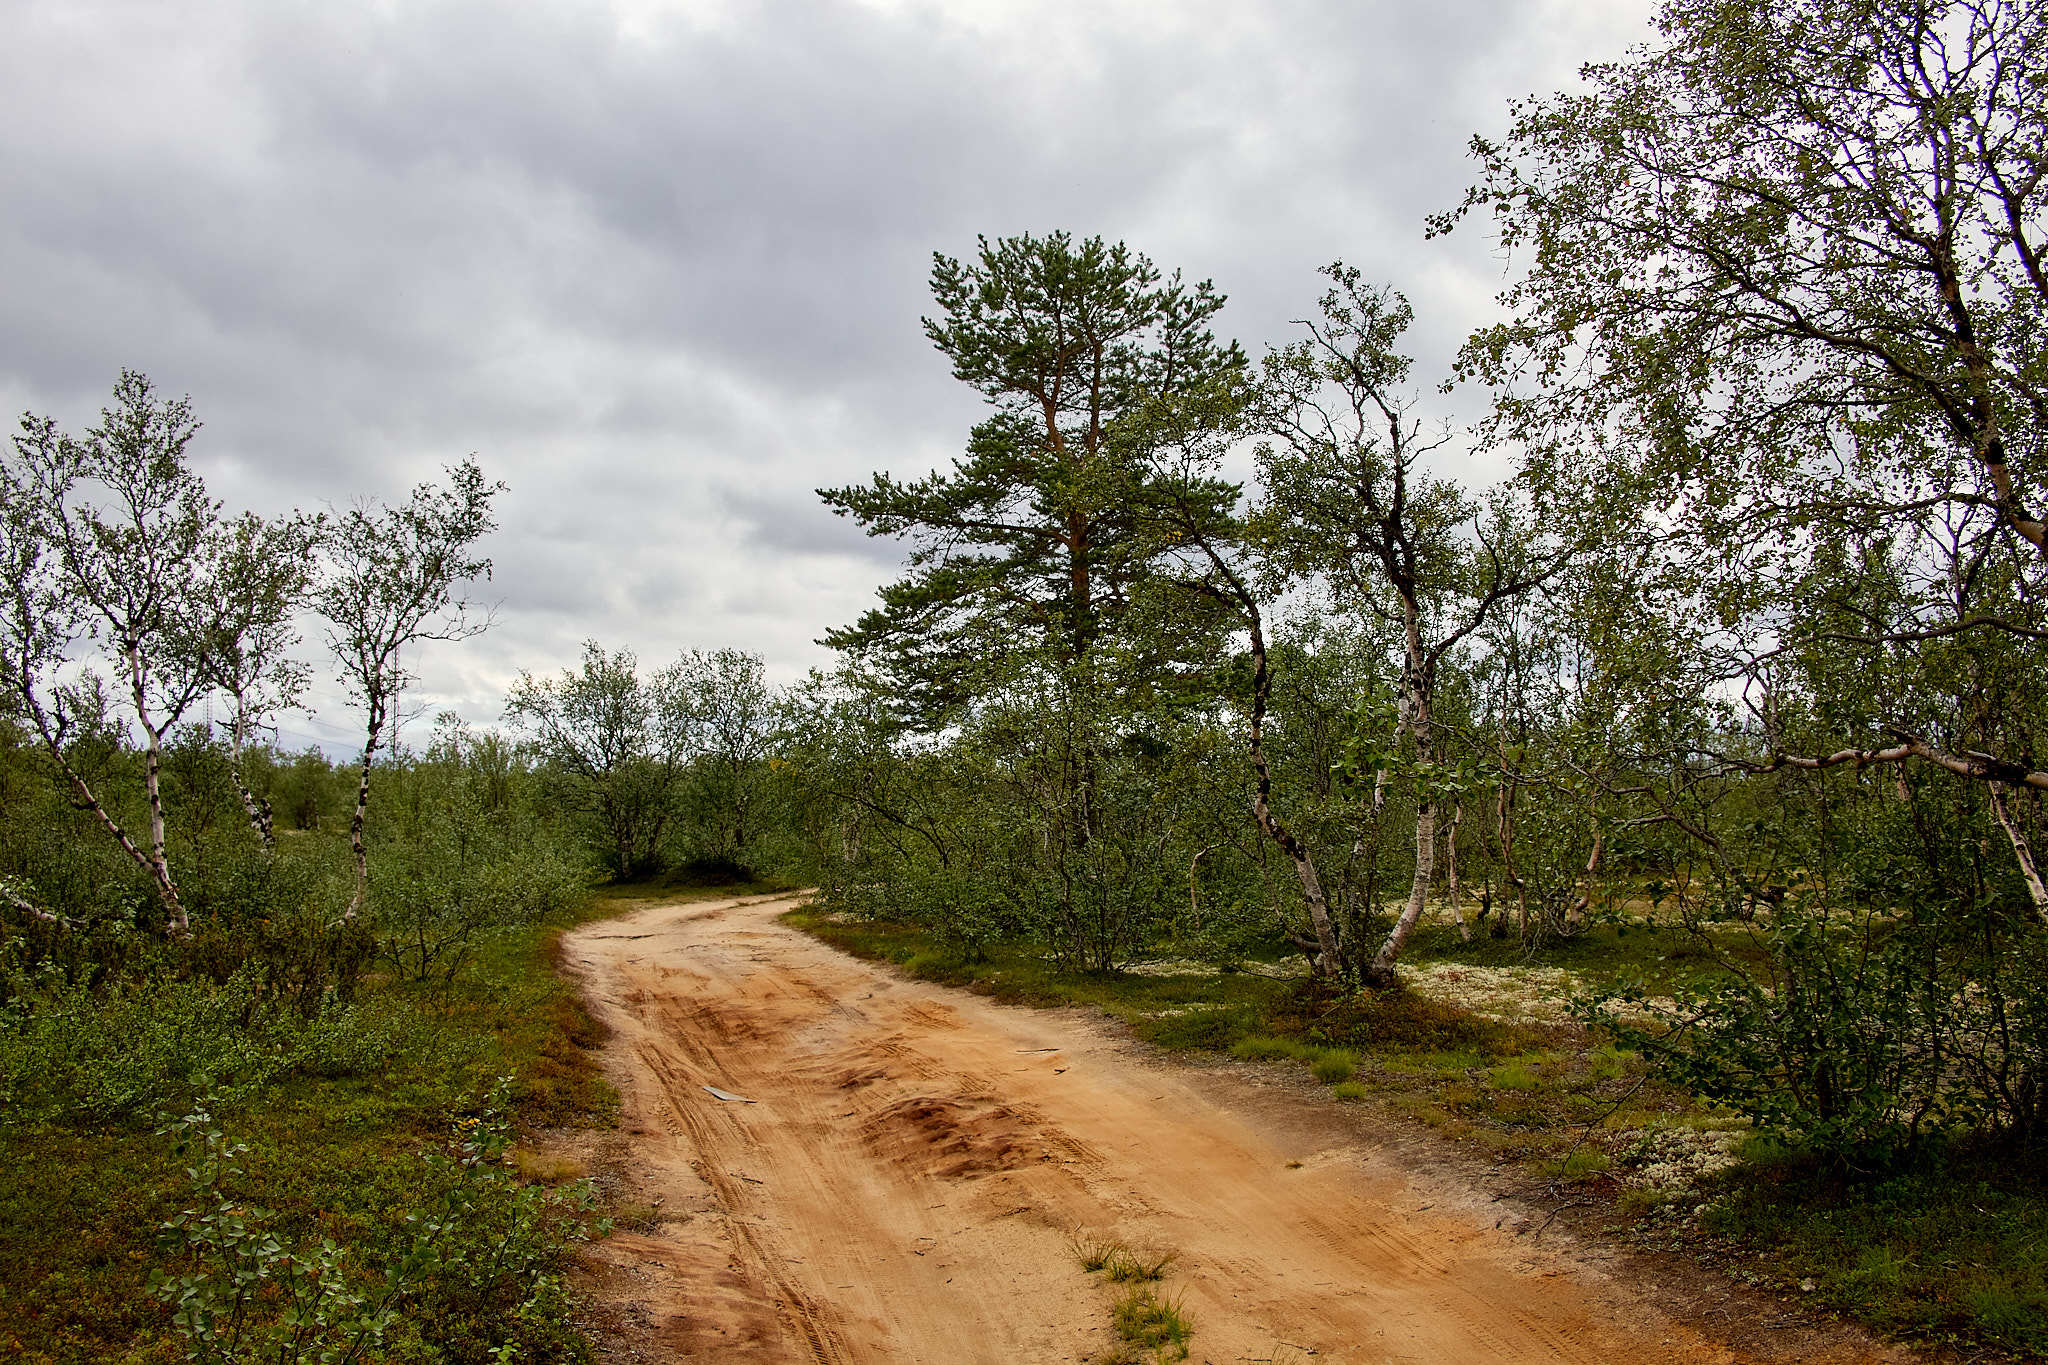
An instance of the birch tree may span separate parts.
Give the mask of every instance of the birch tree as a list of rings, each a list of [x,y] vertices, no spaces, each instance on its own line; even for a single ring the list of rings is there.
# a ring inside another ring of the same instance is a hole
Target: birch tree
[[[99,423],[73,438],[47,418],[26,416],[14,443],[16,459],[5,493],[11,596],[6,648],[10,688],[76,797],[150,877],[173,937],[185,936],[190,924],[166,852],[166,822],[161,781],[163,739],[212,688],[205,664],[206,632],[199,614],[208,548],[220,511],[189,462],[187,448],[199,428],[187,399],[160,398],[145,375],[123,370]],[[77,709],[56,676],[87,639],[105,650],[142,741],[147,843],[138,846],[63,752]]]
[[[203,679],[227,699],[232,779],[252,829],[267,853],[276,847],[275,825],[270,801],[253,791],[247,760],[252,739],[274,724],[277,714],[297,706],[310,678],[310,667],[289,652],[301,641],[296,622],[316,579],[317,551],[324,527],[320,519],[295,513],[272,521],[247,513],[220,525],[209,539],[201,618],[201,662]]]
[[[708,652],[692,650],[679,659],[670,682],[687,717],[694,748],[711,767],[718,796],[730,821],[728,831],[736,858],[745,856],[759,771],[779,730],[779,699],[765,677],[761,656],[728,647]]]
[[[491,625],[490,613],[460,595],[464,586],[491,573],[491,559],[475,554],[475,543],[495,529],[491,504],[506,485],[488,482],[472,458],[445,470],[446,484],[421,483],[401,505],[363,501],[337,516],[326,540],[328,566],[313,598],[344,687],[363,714],[365,726],[350,833],[355,870],[354,894],[344,916],[353,919],[364,903],[369,882],[364,833],[375,755],[388,738],[400,694],[417,676],[403,660],[402,651],[430,641],[455,641],[479,635]]]
[[[8,711],[21,717],[39,740],[77,805],[96,820],[163,896],[157,865],[104,803],[91,781],[71,760],[70,745],[81,722],[84,698],[61,675],[86,632],[78,606],[63,589],[37,481],[22,458],[0,461],[0,594],[0,694],[5,696]],[[58,918],[31,900],[31,888],[9,884],[4,895],[9,904],[35,918],[52,921]],[[28,450],[34,450],[49,426],[40,419],[25,422]],[[24,453],[21,437],[13,448],[18,457]]]
[[[2025,729],[2000,720],[1995,677],[2039,674],[2048,590],[2048,164],[2048,8],[2034,0],[1668,0],[1657,14],[1657,37],[1620,61],[1586,68],[1582,90],[1518,102],[1505,136],[1473,139],[1481,181],[1435,231],[1483,211],[1524,268],[1501,296],[1511,318],[1474,335],[1459,365],[1497,390],[1496,429],[1526,447],[1525,477],[1557,518],[1596,524],[1631,556],[1647,545],[1685,588],[1636,596],[1643,617],[1705,616],[1720,623],[1719,672],[1745,689],[1774,767],[1914,763],[2005,788],[2037,784],[2040,768]],[[1845,682],[1882,674],[1889,683],[1838,748],[1792,749],[1769,716],[1789,710],[1788,679],[1833,673]],[[2017,837],[2013,851],[2032,882],[2032,851]]]
[[[1378,618],[1399,634],[1397,722],[1376,758],[1383,773],[1402,772],[1415,787],[1415,865],[1407,902],[1370,960],[1355,963],[1363,980],[1374,985],[1394,984],[1394,964],[1423,911],[1433,879],[1438,807],[1453,776],[1435,718],[1438,687],[1447,660],[1502,603],[1533,590],[1555,567],[1559,553],[1533,554],[1501,503],[1489,511],[1454,481],[1430,471],[1428,462],[1449,443],[1448,433],[1426,431],[1406,390],[1412,361],[1396,348],[1413,315],[1399,293],[1366,284],[1357,271],[1338,262],[1325,270],[1333,285],[1321,298],[1319,316],[1303,323],[1306,339],[1266,356],[1259,423],[1268,438],[1257,453],[1263,500],[1252,518],[1285,571],[1325,579],[1346,607]],[[1375,784],[1374,801],[1384,800],[1384,782]]]
[[[523,670],[508,696],[505,717],[531,734],[543,757],[571,787],[573,802],[596,818],[603,828],[616,874],[627,878],[651,864],[657,854],[674,808],[679,781],[693,751],[695,710],[681,662],[641,680],[635,655],[625,650],[609,654],[595,641],[586,641],[581,669],[542,679]]]

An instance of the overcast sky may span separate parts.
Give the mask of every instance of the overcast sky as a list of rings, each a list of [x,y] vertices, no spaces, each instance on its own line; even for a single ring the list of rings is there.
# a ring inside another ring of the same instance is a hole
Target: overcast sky
[[[427,653],[415,702],[493,722],[516,671],[565,666],[587,636],[661,662],[683,648],[734,644],[762,653],[778,682],[828,660],[814,638],[860,612],[899,554],[828,513],[812,490],[886,469],[915,474],[952,459],[979,410],[920,332],[932,251],[969,255],[976,237],[1066,229],[1120,240],[1230,296],[1219,327],[1257,353],[1313,305],[1319,265],[1340,256],[1414,300],[1419,380],[1435,378],[1468,330],[1487,319],[1504,270],[1482,223],[1425,243],[1424,216],[1454,204],[1471,175],[1467,138],[1503,127],[1509,98],[1571,85],[1577,67],[1648,36],[1639,0],[1326,0],[1322,3],[738,3],[620,0],[616,3],[27,3],[11,0],[0,45],[0,403],[87,426],[125,365],[192,399],[204,425],[196,460],[228,507],[271,511],[393,496],[468,452],[510,486],[493,540],[498,626],[485,638]],[[286,718],[285,743],[338,743],[354,722],[325,688],[316,715]]]

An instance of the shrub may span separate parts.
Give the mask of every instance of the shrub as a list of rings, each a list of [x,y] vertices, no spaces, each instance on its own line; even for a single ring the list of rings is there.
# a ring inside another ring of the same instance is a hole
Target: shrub
[[[418,1011],[388,997],[349,1003],[330,993],[310,1016],[265,990],[263,965],[251,964],[218,985],[204,979],[136,983],[93,991],[51,980],[0,1007],[0,1104],[18,1121],[124,1121],[184,1104],[203,1093],[234,1104],[264,1086],[295,1073],[330,1078],[376,1073],[400,1055],[430,1067],[458,1067],[473,1051]]]
[[[570,1299],[558,1270],[565,1244],[609,1225],[588,1218],[596,1193],[587,1180],[550,1189],[520,1183],[503,1160],[513,1137],[506,1109],[510,1078],[501,1078],[478,1114],[456,1122],[450,1151],[421,1157],[415,1202],[395,1234],[372,1246],[376,1268],[325,1236],[288,1246],[275,1229],[276,1214],[239,1196],[246,1146],[230,1142],[203,1105],[165,1130],[189,1156],[195,1204],[164,1225],[166,1251],[197,1264],[180,1275],[157,1269],[149,1279],[153,1292],[171,1307],[175,1330],[188,1341],[188,1359],[211,1361],[324,1362],[357,1360],[372,1352],[445,1361],[581,1358],[585,1353],[569,1317]]]
[[[1668,1006],[1648,1001],[1640,988],[1625,988],[1578,1005],[1581,1015],[1600,1023],[1666,1078],[1748,1117],[1761,1129],[1840,1162],[1881,1163],[1915,1148],[1928,1136],[2005,1133],[2024,1146],[2048,1137],[2048,935],[2036,922],[1992,906],[1934,908],[1897,922],[1871,914],[1839,915],[1824,901],[1793,896],[1772,916],[1763,971],[1731,969],[1712,984],[1678,993]]]

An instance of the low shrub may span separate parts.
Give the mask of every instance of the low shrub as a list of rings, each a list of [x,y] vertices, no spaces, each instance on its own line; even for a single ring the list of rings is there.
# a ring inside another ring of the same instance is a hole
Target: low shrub
[[[395,1360],[475,1361],[582,1359],[585,1348],[568,1321],[560,1258],[568,1243],[609,1227],[590,1217],[596,1193],[587,1180],[550,1188],[521,1183],[504,1161],[513,1133],[506,1106],[511,1079],[502,1077],[477,1115],[457,1120],[448,1150],[420,1157],[412,1213],[364,1247],[345,1247],[325,1236],[288,1242],[276,1226],[277,1215],[247,1198],[246,1146],[231,1142],[207,1108],[198,1108],[166,1129],[189,1164],[194,1203],[164,1225],[166,1251],[190,1267],[181,1273],[152,1272],[148,1286],[172,1310],[172,1321],[194,1360],[263,1360],[281,1365],[356,1360],[372,1354]]]
[[[262,1088],[295,1074],[329,1079],[374,1074],[401,1055],[423,1066],[460,1067],[476,1047],[439,1027],[433,1018],[389,996],[346,1002],[332,994],[308,1017],[268,992],[255,965],[218,984],[202,979],[131,983],[98,991],[49,983],[36,992],[19,992],[0,1012],[0,1102],[17,1122],[126,1122],[184,1104],[204,1093],[232,1106]]]

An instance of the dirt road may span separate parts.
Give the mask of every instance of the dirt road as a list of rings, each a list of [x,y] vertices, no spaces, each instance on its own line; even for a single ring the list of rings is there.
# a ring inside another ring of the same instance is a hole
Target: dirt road
[[[1195,1325],[1192,1361],[1473,1362],[1703,1362],[1891,1359],[1844,1343],[1763,1357],[1708,1339],[1548,1234],[1540,1244],[1495,1226],[1503,1208],[1364,1139],[1334,1104],[1261,1090],[1239,1075],[1160,1065],[1078,1012],[1022,1010],[917,982],[844,956],[777,922],[791,900],[754,899],[652,907],[572,934],[564,950],[614,1037],[607,1059],[624,1100],[621,1167],[662,1218],[651,1232],[619,1232],[599,1249],[625,1358],[734,1362],[1080,1362],[1109,1349],[1112,1291],[1082,1271],[1070,1246],[1077,1228],[1178,1254],[1166,1287]]]

